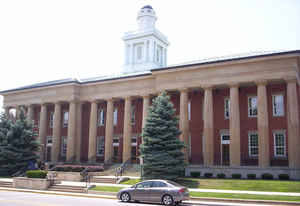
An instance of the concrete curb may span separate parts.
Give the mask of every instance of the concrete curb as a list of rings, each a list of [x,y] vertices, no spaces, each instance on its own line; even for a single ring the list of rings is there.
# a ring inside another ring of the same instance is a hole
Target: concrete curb
[[[116,194],[118,193],[109,192],[89,191],[87,194],[83,193],[75,193],[61,192],[42,190],[32,190],[24,189],[8,188],[0,187],[0,191],[24,192],[40,194],[56,195],[67,196],[79,197],[94,198],[114,199],[116,200],[117,199]],[[191,197],[191,201],[184,201],[184,203],[189,203],[202,205],[206,202],[212,202],[227,203],[246,204],[244,203],[251,204],[263,204],[289,206],[300,205],[300,202],[275,201],[267,200],[255,200],[233,199],[213,198]]]

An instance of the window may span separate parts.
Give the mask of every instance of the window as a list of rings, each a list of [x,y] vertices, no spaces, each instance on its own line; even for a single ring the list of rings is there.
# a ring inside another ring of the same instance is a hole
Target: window
[[[99,109],[98,112],[98,126],[103,126],[104,124],[104,109]]]
[[[117,125],[118,121],[118,110],[119,109],[115,108],[113,114],[113,124],[116,125]]]
[[[283,95],[274,95],[272,96],[273,112],[273,116],[284,116],[284,100]]]
[[[257,115],[257,97],[255,96],[251,97],[248,97],[248,116],[251,117],[256,117]]]
[[[224,115],[225,119],[229,119],[230,111],[230,99],[229,98],[225,98],[224,101]]]
[[[63,136],[62,138],[61,145],[61,156],[65,157],[67,152],[67,137]]]
[[[66,110],[63,114],[63,126],[64,128],[68,126],[69,114],[68,110],[67,112]]]
[[[135,106],[132,106],[131,109],[131,124],[135,124],[135,120],[136,120],[135,116],[136,114],[136,110]]]
[[[191,120],[191,101],[189,101],[188,104],[188,120]]]
[[[47,136],[46,139],[46,145],[48,146],[52,146],[52,136]]]
[[[167,184],[163,182],[157,181],[153,181],[152,187],[167,187]]]
[[[137,146],[137,137],[135,135],[133,138],[132,136],[131,143],[132,141],[132,146]]]
[[[254,156],[258,156],[258,136],[257,132],[249,132],[248,136],[249,138],[249,156],[256,157]]]
[[[119,138],[118,137],[114,137],[113,140],[113,145],[114,147],[118,147],[119,145]]]
[[[285,131],[275,131],[274,133],[273,131],[274,141],[274,156],[277,157],[285,157],[286,155],[286,140]]]
[[[54,117],[54,113],[52,112],[50,113],[50,117],[49,124],[50,128],[53,128]]]
[[[152,181],[146,181],[148,182],[144,182],[137,185],[136,188],[140,189],[144,188],[148,188],[152,187]]]
[[[97,157],[98,156],[104,156],[104,149],[105,145],[104,147],[105,141],[104,136],[99,136],[101,137],[97,137],[96,150]]]

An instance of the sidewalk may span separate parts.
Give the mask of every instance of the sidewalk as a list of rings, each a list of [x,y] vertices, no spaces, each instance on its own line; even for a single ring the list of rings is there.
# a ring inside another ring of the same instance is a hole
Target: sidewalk
[[[196,192],[203,192],[222,193],[241,194],[245,194],[264,195],[271,195],[290,196],[300,196],[300,193],[280,192],[274,192],[254,191],[249,191],[231,190],[227,190],[207,189],[197,189],[189,188],[188,187],[189,191]],[[118,184],[100,183],[96,183],[90,182],[89,185],[104,186],[109,186],[120,187],[127,188],[125,187],[129,187],[132,185]],[[86,186],[86,183],[84,182],[79,182],[65,181],[61,181],[61,184],[57,184],[59,185],[78,186]],[[0,178],[0,181],[4,181],[11,182],[14,180],[10,178]],[[106,177],[109,178],[109,176]]]

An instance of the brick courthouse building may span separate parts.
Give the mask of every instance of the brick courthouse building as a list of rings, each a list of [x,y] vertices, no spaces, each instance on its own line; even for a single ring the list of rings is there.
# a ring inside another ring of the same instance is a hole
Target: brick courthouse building
[[[126,32],[123,38],[125,45],[125,58],[124,73],[118,76],[102,77],[86,79],[68,79],[47,82],[0,92],[4,97],[4,106],[7,113],[14,108],[18,111],[20,107],[24,107],[29,118],[34,121],[42,145],[41,160],[56,162],[123,162],[127,160],[138,162],[138,148],[141,142],[141,134],[152,98],[162,91],[167,91],[170,96],[180,120],[181,138],[187,145],[186,155],[189,163],[186,171],[209,171],[228,174],[237,173],[245,174],[270,172],[276,175],[284,173],[300,180],[300,116],[299,109],[300,97],[299,85],[300,51],[293,51],[266,53],[212,59],[174,66],[167,66],[167,48],[169,44],[166,37],[155,28],[156,15],[151,6],[145,6],[138,13],[138,31]]]

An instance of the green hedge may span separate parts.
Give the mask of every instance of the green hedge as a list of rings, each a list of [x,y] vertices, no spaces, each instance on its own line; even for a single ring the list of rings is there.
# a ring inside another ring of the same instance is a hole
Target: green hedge
[[[200,177],[201,173],[199,172],[190,172],[191,176],[191,177],[198,178]]]
[[[214,175],[211,173],[206,173],[203,175],[207,178],[210,178]]]
[[[217,178],[222,179],[226,178],[226,175],[223,173],[219,173],[218,175],[217,173]]]
[[[273,175],[269,173],[265,173],[263,174],[262,175],[262,179],[271,180],[273,179]]]
[[[40,178],[45,179],[47,176],[47,172],[42,170],[28,170],[30,171],[26,171],[26,176],[29,178]]]
[[[241,177],[242,175],[238,173],[234,173],[233,175],[232,173],[232,178],[235,179],[241,179]]]
[[[288,174],[279,174],[278,177],[280,180],[289,180],[290,178]]]
[[[256,174],[247,174],[247,178],[250,179],[256,179]]]

